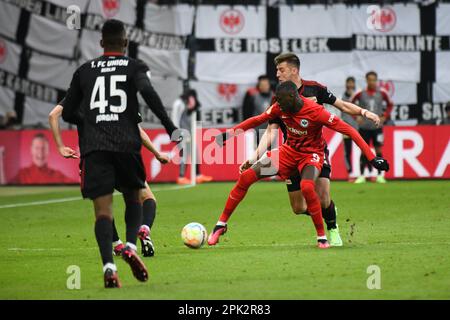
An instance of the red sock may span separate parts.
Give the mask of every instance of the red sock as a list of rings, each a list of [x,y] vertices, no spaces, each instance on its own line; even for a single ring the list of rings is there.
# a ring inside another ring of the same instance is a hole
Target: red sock
[[[302,179],[301,182],[301,190],[307,204],[308,210],[315,226],[317,232],[317,236],[325,236],[325,231],[323,222],[321,206],[319,198],[315,191],[315,181]]]
[[[254,170],[250,169],[243,172],[240,176],[237,182],[231,191],[228,198],[223,211],[219,219],[220,222],[226,223],[235,209],[241,201],[245,196],[250,186],[258,180],[258,178]]]

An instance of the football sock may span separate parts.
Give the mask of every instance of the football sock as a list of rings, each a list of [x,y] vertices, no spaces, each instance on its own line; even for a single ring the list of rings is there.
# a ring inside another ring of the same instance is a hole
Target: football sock
[[[113,242],[117,242],[120,241],[120,237],[119,237],[115,223],[115,219],[113,218],[112,222],[113,230]]]
[[[146,225],[151,229],[153,225],[155,219],[156,213],[156,202],[153,198],[149,198],[145,200],[144,201],[142,205],[143,219],[143,220],[142,224]]]
[[[138,230],[141,224],[142,220],[142,206],[139,201],[135,201],[127,200],[126,207],[125,215],[126,229],[126,239],[127,243],[136,244]]]
[[[336,212],[334,202],[331,200],[330,204],[328,208],[321,208],[323,217],[327,226],[327,230],[334,229],[337,227],[336,224]]]
[[[364,175],[364,171],[366,167],[367,163],[367,158],[363,155],[361,155],[360,162],[360,175],[362,176]]]
[[[135,251],[137,251],[137,246],[135,244],[128,242],[126,243],[126,247],[130,248]]]
[[[308,207],[308,211],[312,219],[317,232],[317,236],[325,236],[325,232],[322,217],[322,213],[319,199],[315,191],[315,182],[311,180],[302,179],[301,184],[301,190],[306,201]]]
[[[95,225],[95,234],[97,242],[99,247],[103,265],[105,265],[108,263],[113,263],[112,242],[113,230],[112,226],[112,222],[109,218],[101,217],[96,220]]]
[[[243,198],[244,198],[250,186],[258,180],[258,178],[254,170],[245,170],[240,176],[237,182],[231,191],[228,198],[223,211],[218,221],[226,223],[235,209]]]
[[[115,264],[113,263],[106,263],[103,267],[103,272],[106,272],[107,269],[111,269],[111,270],[116,272],[117,270],[117,268]]]

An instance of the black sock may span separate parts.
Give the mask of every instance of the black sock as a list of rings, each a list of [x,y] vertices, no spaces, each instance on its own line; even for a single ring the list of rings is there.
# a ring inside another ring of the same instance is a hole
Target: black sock
[[[136,244],[138,230],[141,224],[142,220],[142,205],[137,201],[127,201],[126,206],[125,214],[126,230],[126,241],[133,244]]]
[[[115,219],[113,219],[112,222],[113,232],[113,236],[112,241],[115,242],[119,241],[120,239],[120,237],[119,237],[115,223]]]
[[[113,230],[112,225],[112,221],[106,218],[98,218],[95,223],[95,234],[96,238],[100,251],[102,259],[103,265],[107,263],[113,263],[112,244]]]
[[[142,206],[143,214],[143,222],[142,224],[149,226],[150,230],[152,227],[155,219],[156,213],[156,201],[153,199],[149,198],[144,201]]]
[[[334,202],[331,200],[330,204],[328,208],[322,208],[322,214],[323,218],[325,221],[328,230],[336,228],[336,214]]]
[[[363,156],[361,156],[360,161],[360,175],[363,176],[364,174],[364,170],[366,166],[366,158]]]

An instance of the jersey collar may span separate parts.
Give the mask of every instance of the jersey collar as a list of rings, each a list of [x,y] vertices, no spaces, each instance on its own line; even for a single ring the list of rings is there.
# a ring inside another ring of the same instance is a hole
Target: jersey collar
[[[104,54],[102,55],[107,56],[124,56],[124,53],[120,52],[104,52]]]

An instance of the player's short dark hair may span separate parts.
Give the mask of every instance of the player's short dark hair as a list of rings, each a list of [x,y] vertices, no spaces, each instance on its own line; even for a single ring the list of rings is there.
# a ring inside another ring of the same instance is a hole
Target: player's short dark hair
[[[290,81],[285,81],[283,82],[278,84],[276,88],[276,92],[275,93],[277,97],[280,93],[296,93],[298,89],[296,84],[294,82]]]
[[[296,54],[291,52],[285,52],[287,53],[282,53],[274,58],[274,61],[275,65],[279,65],[281,63],[286,62],[286,63],[296,67],[298,69],[300,69],[300,60]]]
[[[103,44],[107,46],[123,46],[123,40],[126,34],[125,27],[122,21],[115,19],[110,19],[105,21],[102,28],[102,36]]]
[[[366,79],[370,76],[376,76],[374,77],[378,78],[378,76],[376,72],[374,71],[370,71],[366,73],[366,76],[365,74]]]
[[[347,83],[348,82],[353,81],[351,82],[356,82],[354,77],[352,76],[348,76],[350,77],[347,77],[345,82]]]

